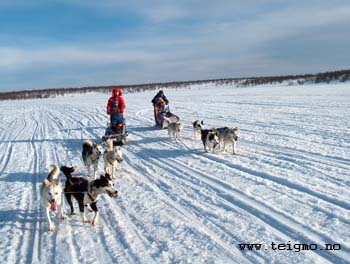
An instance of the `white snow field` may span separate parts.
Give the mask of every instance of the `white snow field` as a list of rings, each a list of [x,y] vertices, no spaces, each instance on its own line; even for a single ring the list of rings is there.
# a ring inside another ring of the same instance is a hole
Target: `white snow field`
[[[350,84],[331,84],[327,85],[235,87],[203,85],[164,91],[170,102],[171,111],[180,117],[184,125],[181,143],[168,138],[167,130],[155,129],[151,101],[156,91],[125,94],[128,141],[123,148],[124,160],[116,183],[120,196],[114,200],[105,194],[98,203],[100,218],[96,227],[82,222],[79,214],[70,217],[67,202],[63,208],[69,219],[62,221],[55,218],[56,232],[49,232],[39,194],[39,186],[49,173],[51,164],[79,166],[78,177],[86,174],[81,155],[83,141],[89,139],[100,142],[108,119],[106,113],[107,94],[87,94],[38,100],[0,101],[0,263],[239,263],[350,263]],[[229,152],[212,154],[204,152],[202,142],[194,140],[191,122],[203,118],[206,128],[229,126],[241,128],[237,146],[238,156]],[[99,165],[99,173],[103,174],[103,159]],[[63,185],[66,178],[61,174]]]

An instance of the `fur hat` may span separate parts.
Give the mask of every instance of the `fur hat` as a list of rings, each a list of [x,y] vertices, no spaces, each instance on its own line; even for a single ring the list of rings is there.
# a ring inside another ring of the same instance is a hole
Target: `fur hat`
[[[122,96],[122,92],[123,93],[121,89],[119,87],[115,87],[117,88],[114,88],[112,92],[112,96]]]

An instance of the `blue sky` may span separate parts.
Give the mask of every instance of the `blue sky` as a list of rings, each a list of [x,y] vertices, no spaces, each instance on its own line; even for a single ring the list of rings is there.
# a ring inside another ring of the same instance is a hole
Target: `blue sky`
[[[0,0],[0,91],[84,86],[130,84],[235,77],[312,73],[350,68],[350,22],[350,1],[336,0],[330,1],[244,0],[222,0],[212,1],[206,0],[148,1],[44,0]]]

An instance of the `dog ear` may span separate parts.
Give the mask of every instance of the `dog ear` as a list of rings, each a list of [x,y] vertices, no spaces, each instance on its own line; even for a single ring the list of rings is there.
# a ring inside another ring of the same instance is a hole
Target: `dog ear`
[[[105,177],[102,175],[99,176],[101,177],[93,181],[93,185],[97,188],[101,187],[101,182]]]
[[[109,173],[105,173],[105,178],[109,179],[107,180],[112,180],[111,175]]]
[[[51,183],[47,178],[46,180],[45,178],[44,183],[46,187],[50,187],[52,185],[52,181]]]
[[[100,187],[105,185],[104,184],[109,182],[109,178],[103,175],[101,175],[100,178],[99,185]]]

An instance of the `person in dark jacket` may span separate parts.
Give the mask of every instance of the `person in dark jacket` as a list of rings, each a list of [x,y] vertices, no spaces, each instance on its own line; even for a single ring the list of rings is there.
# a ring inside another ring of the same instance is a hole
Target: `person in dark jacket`
[[[170,108],[166,107],[169,103],[168,99],[167,99],[162,90],[160,90],[154,97],[152,100],[152,102],[154,109],[154,113],[155,125],[158,126],[160,125],[159,114],[160,113],[164,113],[170,110],[168,109]]]
[[[169,102],[165,95],[164,94],[164,93],[161,89],[154,97],[152,100],[153,106],[156,106],[157,104],[160,100],[160,99],[164,100],[164,101],[168,106]]]

